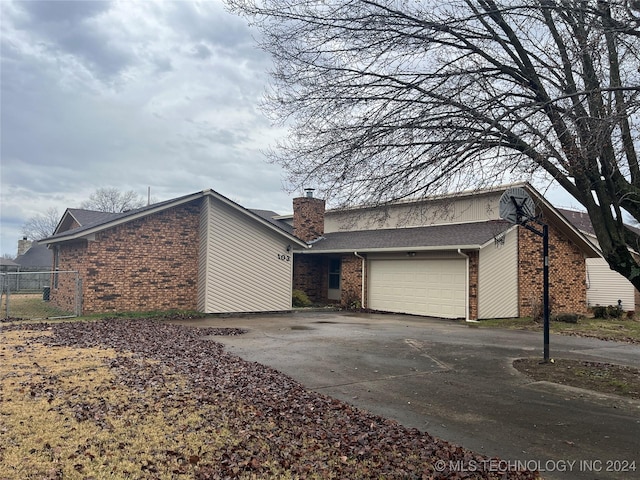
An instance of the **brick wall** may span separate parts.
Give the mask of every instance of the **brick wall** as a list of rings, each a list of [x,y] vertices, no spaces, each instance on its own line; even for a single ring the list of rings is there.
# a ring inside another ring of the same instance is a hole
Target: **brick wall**
[[[294,256],[294,275],[293,288],[304,291],[312,301],[322,303],[335,302],[328,299],[328,273],[330,256],[326,255],[298,254]],[[362,260],[352,254],[341,255],[341,294],[340,305],[349,306],[358,301],[362,306]]]
[[[469,300],[468,298],[469,306],[469,320],[478,320],[478,282],[479,260],[479,251],[467,251],[463,253],[469,256]]]
[[[560,313],[585,313],[587,304],[586,297],[586,265],[584,256],[576,245],[559,232],[556,228],[549,225],[549,277],[550,291],[549,295],[552,315]],[[542,238],[522,227],[518,227],[519,257],[518,261],[519,267],[518,273],[519,291],[519,316],[530,316],[536,306],[542,306],[543,295]]]
[[[324,225],[325,201],[317,198],[308,197],[293,198],[293,223],[294,235],[306,242],[316,239],[324,234]]]
[[[95,240],[62,244],[60,248],[58,269],[63,270],[76,270],[80,272],[83,296],[83,314],[122,311],[141,311],[197,308],[197,277],[199,204],[191,203],[158,213],[120,225],[96,234]],[[66,303],[70,295],[69,285],[58,284],[58,289],[52,289],[51,302]]]
[[[314,302],[323,303],[327,302],[328,278],[328,257],[318,255],[300,254],[294,254],[293,277],[293,289],[300,290],[307,294],[310,300]]]
[[[362,260],[354,255],[342,255],[342,265],[341,278],[342,282],[341,289],[341,305],[347,307],[355,307],[354,303],[357,302],[361,308],[362,306]]]

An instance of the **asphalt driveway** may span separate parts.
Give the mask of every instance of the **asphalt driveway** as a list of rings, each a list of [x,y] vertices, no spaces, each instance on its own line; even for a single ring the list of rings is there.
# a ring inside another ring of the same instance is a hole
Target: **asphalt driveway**
[[[189,323],[198,326],[242,327],[249,331],[246,335],[214,338],[240,357],[271,366],[301,382],[308,388],[331,396],[486,455],[497,456],[506,461],[540,469],[544,478],[624,479],[640,477],[640,402],[528,379],[512,367],[513,359],[525,357],[542,357],[542,334],[524,331],[476,328],[462,322],[397,315],[337,313],[333,312],[297,312],[290,314],[204,319]],[[574,337],[552,335],[550,343],[551,357],[592,360],[640,367],[640,346]]]

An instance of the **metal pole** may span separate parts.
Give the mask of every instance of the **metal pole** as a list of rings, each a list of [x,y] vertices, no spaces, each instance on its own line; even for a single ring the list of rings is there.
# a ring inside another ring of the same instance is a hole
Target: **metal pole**
[[[544,362],[548,363],[550,359],[549,348],[550,338],[549,300],[549,250],[548,227],[545,223],[543,226],[543,263],[544,261],[543,270],[543,304],[544,326]]]

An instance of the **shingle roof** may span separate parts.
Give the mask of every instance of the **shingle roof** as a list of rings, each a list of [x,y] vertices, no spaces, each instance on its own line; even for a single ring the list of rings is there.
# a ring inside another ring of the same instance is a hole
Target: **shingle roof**
[[[407,228],[340,232],[328,233],[315,242],[308,253],[327,251],[361,251],[381,249],[401,249],[427,247],[457,248],[463,246],[481,246],[513,226],[508,222],[497,220],[482,222]]]
[[[212,196],[256,219],[256,221],[263,222],[287,237],[293,242],[301,246],[305,243],[292,235],[291,229],[287,224],[258,214],[245,208],[216,192],[209,189],[160,202],[125,212],[92,216],[93,220],[73,229],[64,231],[39,241],[45,244],[57,243],[78,238],[116,225],[179,205],[203,198],[205,196]],[[269,212],[275,216],[276,212]],[[88,221],[91,218],[83,218]],[[82,212],[92,212],[86,210]]]
[[[118,214],[113,213],[81,209],[75,209],[69,208],[68,211],[76,220],[81,226],[109,219]]]
[[[560,213],[579,230],[590,234],[595,236],[595,232],[594,230],[588,214],[586,212],[576,211],[559,208],[556,208]]]
[[[275,225],[293,235],[293,227],[289,224],[281,220],[277,220],[273,217],[279,217],[279,213],[268,210],[252,209],[248,209],[253,213],[257,215]]]
[[[580,211],[576,211],[558,208],[557,210],[570,222],[578,229],[581,231],[589,234],[595,236],[596,234],[590,219],[588,213]],[[640,229],[631,225],[625,224],[626,228],[639,235],[640,235]]]
[[[73,229],[64,231],[42,240],[47,240],[56,239],[68,236],[71,234],[75,235],[82,232],[107,224],[116,220],[143,213],[148,210],[154,210],[160,207],[174,203],[184,198],[196,195],[196,193],[184,196],[134,209],[119,213],[98,212],[78,209],[68,209],[76,212],[80,212],[81,218],[85,221],[81,222],[76,216],[76,218],[82,226]]]
[[[52,266],[53,260],[53,252],[44,245],[34,243],[24,254],[18,256],[14,261],[22,267],[45,267],[49,270]]]
[[[17,263],[10,259],[4,258],[5,257],[0,257],[0,266],[16,266],[17,268],[18,264]]]

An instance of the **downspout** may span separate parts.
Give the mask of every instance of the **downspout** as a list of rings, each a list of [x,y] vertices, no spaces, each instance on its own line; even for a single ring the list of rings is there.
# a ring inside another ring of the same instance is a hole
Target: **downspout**
[[[469,256],[462,252],[460,248],[458,248],[457,251],[458,254],[465,258],[466,263],[465,274],[465,321],[470,322],[469,315]]]
[[[354,255],[362,260],[361,265],[361,284],[362,282],[361,289],[361,295],[362,309],[366,309],[365,287],[365,267],[366,257],[365,257],[361,255],[356,251],[354,251]]]

